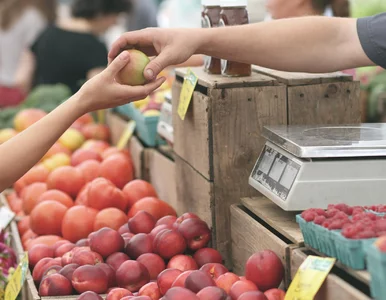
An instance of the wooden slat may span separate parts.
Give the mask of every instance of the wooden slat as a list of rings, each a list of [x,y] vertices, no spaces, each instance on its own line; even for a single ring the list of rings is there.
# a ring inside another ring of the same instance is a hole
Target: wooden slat
[[[360,123],[361,119],[360,90],[358,82],[344,82],[338,83],[288,87],[288,121],[289,125],[298,125],[305,124],[309,125],[324,124],[351,124]]]
[[[190,69],[198,76],[198,85],[208,88],[217,89],[227,88],[248,87],[265,86],[269,86],[276,85],[277,81],[273,78],[262,74],[258,74],[253,72],[251,76],[245,77],[225,77],[221,75],[212,75],[205,72],[202,67],[198,67]],[[187,72],[187,68],[176,69],[176,75],[183,79]]]
[[[211,180],[213,176],[211,169],[212,161],[211,156],[211,143],[210,139],[211,123],[211,106],[208,97],[198,92],[195,92],[192,99],[184,121],[182,121],[177,113],[173,113],[174,141],[174,152],[181,157],[199,171],[206,179]],[[173,85],[173,108],[177,110],[182,84],[176,81]]]
[[[353,77],[349,75],[340,72],[328,73],[309,73],[291,72],[287,72],[270,69],[254,65],[252,68],[254,72],[262,74],[275,78],[278,82],[283,83],[289,86],[301,85],[305,85],[325,83],[335,82],[352,81]]]
[[[315,298],[315,300],[335,300],[339,299],[362,300],[367,300],[372,299],[364,294],[353,286],[348,283],[334,274],[329,274],[326,280],[320,289],[318,293]],[[303,253],[301,249],[296,249],[291,252],[291,278],[293,279],[302,262],[306,259],[307,255]]]
[[[298,224],[296,222],[296,212],[284,211],[274,203],[264,196],[252,198],[242,198],[241,200],[242,204],[258,217],[295,244],[298,244],[299,246],[303,246],[304,242],[303,236],[300,229]]]
[[[136,136],[133,136],[130,140],[128,144],[128,148],[132,158],[135,172],[135,177],[139,179],[143,179],[144,177],[144,153],[147,151],[139,140]]]
[[[232,245],[233,271],[237,274],[244,274],[245,264],[250,256],[259,251],[268,249],[274,251],[281,259],[285,268],[287,264],[289,251],[289,245],[282,240],[254,219],[243,210],[242,206],[236,204],[231,206],[230,210],[231,214],[231,235]]]
[[[261,194],[248,184],[248,179],[256,160],[264,146],[265,142],[261,135],[264,125],[281,125],[287,123],[285,92],[285,88],[281,86],[274,87],[238,88],[223,90],[214,90],[211,94],[212,103],[213,151],[213,166],[214,178],[215,210],[217,234],[217,247],[222,251],[230,247],[229,234],[229,206],[240,201],[240,197],[257,196]]]

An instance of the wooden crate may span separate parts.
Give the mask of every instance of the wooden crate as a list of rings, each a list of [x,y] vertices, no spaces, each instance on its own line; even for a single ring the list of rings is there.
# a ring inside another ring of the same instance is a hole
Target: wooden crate
[[[332,272],[328,276],[315,298],[315,300],[334,300],[339,299],[362,300],[367,300],[371,299],[368,288],[369,282],[369,277],[367,272],[356,272],[356,276],[353,276],[355,271],[348,273],[342,272],[341,268],[333,268]],[[300,266],[307,257],[307,250],[304,248],[299,248],[291,250],[290,259],[290,271],[291,279],[293,279]],[[364,293],[359,289],[365,289]]]
[[[316,74],[283,72],[260,67],[258,66],[253,66],[254,72],[275,78],[279,82],[285,85],[287,90],[286,94],[288,110],[288,125],[295,125],[332,124],[349,124],[361,122],[361,114],[362,108],[360,98],[360,82],[354,82],[352,76],[341,73]]]
[[[269,200],[263,197],[257,198],[245,198],[241,200],[241,204],[235,204],[231,206],[231,229],[232,251],[232,258],[233,270],[240,275],[244,273],[245,264],[249,257],[256,252],[269,249],[273,251],[280,257],[285,268],[285,288],[290,282],[289,266],[290,250],[304,246],[303,237],[295,221],[295,214],[292,212],[286,212],[282,210]]]

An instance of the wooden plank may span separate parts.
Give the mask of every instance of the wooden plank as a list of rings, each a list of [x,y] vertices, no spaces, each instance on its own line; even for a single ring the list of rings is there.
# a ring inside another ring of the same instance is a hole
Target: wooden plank
[[[324,124],[353,124],[360,123],[361,119],[360,90],[358,82],[344,82],[340,83],[288,87],[288,125],[298,125],[305,124],[309,125]]]
[[[268,86],[277,85],[277,81],[273,78],[262,74],[255,73],[253,72],[251,76],[245,77],[225,77],[221,75],[213,75],[206,73],[202,67],[196,67],[191,69],[198,77],[198,85],[208,88],[215,89],[245,87]],[[184,77],[187,73],[188,68],[181,68],[176,70],[176,74],[180,79]]]
[[[233,272],[237,274],[244,274],[246,262],[250,256],[259,251],[268,249],[274,251],[279,256],[283,263],[283,265],[286,269],[289,252],[289,245],[267,229],[246,212],[241,205],[233,204],[230,209],[231,219],[231,232],[232,250]]]
[[[139,179],[143,179],[144,177],[144,155],[145,151],[147,151],[139,140],[136,136],[133,136],[130,140],[128,144],[128,148],[130,152],[133,162],[135,174],[135,177]]]
[[[365,300],[372,299],[336,275],[331,273],[328,276],[315,298],[315,300],[331,300],[340,299],[361,300]],[[296,249],[291,252],[290,258],[291,264],[291,279],[293,279],[302,262],[306,259],[307,255],[300,249]]]
[[[173,113],[174,141],[174,149],[175,153],[185,160],[202,174],[206,179],[211,180],[213,176],[211,169],[211,143],[210,139],[211,123],[211,106],[208,97],[198,92],[195,92],[191,101],[190,106],[184,121],[182,121],[177,113]],[[178,82],[174,82],[173,87],[173,107],[177,109],[182,84]]]
[[[229,230],[230,226],[229,219],[229,206],[240,201],[240,197],[257,196],[261,194],[248,184],[249,175],[264,145],[265,141],[261,135],[264,125],[281,125],[287,123],[285,87],[280,85],[273,87],[237,88],[222,90],[213,90],[211,94],[212,103],[213,151],[213,168],[215,203],[214,207],[216,219],[217,237],[217,247],[223,254],[228,248],[230,251]],[[231,259],[229,251],[227,259]]]
[[[177,194],[178,204],[176,208],[178,212],[192,212],[198,215],[202,219],[211,227],[214,226],[212,213],[213,209],[213,183],[209,181],[200,174],[191,166],[185,161],[177,155],[175,155],[176,178],[178,179],[177,190]],[[215,228],[213,228],[214,240],[214,245],[216,236],[215,232]]]
[[[242,204],[258,217],[295,244],[302,246],[304,245],[304,240],[299,226],[296,222],[296,212],[291,212],[283,210],[274,203],[264,196],[252,198],[242,198],[241,200]]]
[[[156,190],[159,198],[167,202],[173,207],[178,207],[177,195],[176,188],[175,163],[163,154],[156,150],[150,151],[148,166],[149,166],[149,180]],[[180,214],[184,212],[178,211],[177,213]]]
[[[270,69],[254,65],[252,68],[254,72],[266,75],[276,79],[278,82],[283,83],[289,86],[304,85],[316,84],[337,82],[352,81],[353,79],[352,75],[345,74],[341,72],[325,73],[309,73],[291,72],[287,72]]]

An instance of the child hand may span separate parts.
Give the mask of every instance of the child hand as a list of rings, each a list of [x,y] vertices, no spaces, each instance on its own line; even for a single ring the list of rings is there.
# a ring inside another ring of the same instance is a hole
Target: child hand
[[[130,56],[127,52],[123,52],[118,56],[117,56],[105,70],[85,83],[79,91],[80,97],[82,99],[79,104],[84,105],[85,112],[87,112],[120,106],[130,102],[143,99],[163,84],[166,78],[162,77],[154,81],[142,86],[131,86],[119,84],[115,79],[115,78],[118,73],[130,60]]]

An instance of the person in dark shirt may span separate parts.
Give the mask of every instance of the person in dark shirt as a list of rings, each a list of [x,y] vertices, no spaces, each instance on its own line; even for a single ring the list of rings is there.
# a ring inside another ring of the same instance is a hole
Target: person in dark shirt
[[[27,53],[24,54],[24,58],[18,72],[18,78],[19,86],[23,87],[26,92],[37,85],[46,84],[54,84],[61,83],[67,85],[75,93],[85,81],[102,71],[107,66],[107,50],[106,46],[99,38],[106,30],[116,23],[119,14],[129,11],[131,6],[129,0],[75,0],[72,5],[71,10],[72,17],[49,27],[40,35]]]

